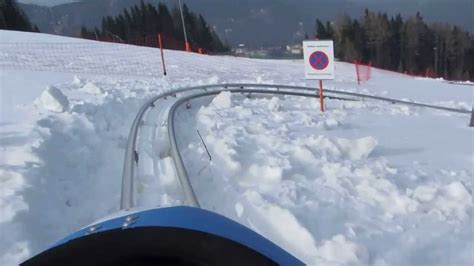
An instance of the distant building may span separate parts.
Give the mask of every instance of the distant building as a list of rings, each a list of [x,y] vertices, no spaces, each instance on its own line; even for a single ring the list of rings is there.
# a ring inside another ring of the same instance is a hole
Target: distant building
[[[286,48],[288,53],[289,52],[290,54],[297,55],[302,55],[303,53],[303,48],[301,44],[296,44],[294,45],[288,45]]]
[[[249,52],[245,45],[246,44],[239,44],[237,48],[234,50],[234,54],[237,55],[244,56],[248,55]]]

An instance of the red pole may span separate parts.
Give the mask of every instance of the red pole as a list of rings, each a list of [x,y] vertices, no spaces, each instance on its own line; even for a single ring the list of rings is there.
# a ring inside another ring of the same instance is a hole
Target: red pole
[[[164,55],[162,42],[162,38],[161,33],[158,33],[158,41],[161,52],[162,64],[164,77],[165,76],[167,75],[166,70]]]
[[[191,46],[189,42],[186,42],[185,45],[185,50],[188,52],[192,52]]]
[[[321,112],[322,112],[326,111],[324,109],[324,102],[323,85],[323,81],[321,80],[319,80],[319,84],[320,90],[319,88],[320,104],[320,108]]]

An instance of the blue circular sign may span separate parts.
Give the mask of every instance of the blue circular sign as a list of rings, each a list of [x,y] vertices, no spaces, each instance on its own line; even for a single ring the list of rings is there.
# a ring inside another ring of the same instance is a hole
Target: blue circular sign
[[[324,70],[329,64],[329,58],[324,52],[320,51],[316,51],[311,54],[309,58],[310,65],[315,69],[318,70]]]

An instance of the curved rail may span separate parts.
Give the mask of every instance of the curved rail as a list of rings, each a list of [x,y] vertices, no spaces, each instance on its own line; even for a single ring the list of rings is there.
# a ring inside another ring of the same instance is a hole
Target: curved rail
[[[120,209],[129,209],[134,207],[134,188],[135,190],[134,181],[135,167],[138,162],[138,154],[136,150],[137,138],[140,124],[143,120],[144,116],[149,109],[155,107],[155,103],[161,99],[181,93],[185,93],[197,90],[202,90],[206,91],[214,89],[225,89],[230,87],[237,88],[242,88],[250,86],[255,86],[251,84],[214,84],[212,85],[207,85],[185,88],[178,89],[162,93],[153,97],[144,103],[139,110],[133,122],[130,130],[126,149],[124,158],[124,162],[122,176],[121,198],[120,205]],[[298,90],[298,87],[288,88],[289,89]],[[274,86],[267,86],[270,87],[277,88]]]
[[[140,122],[142,121],[145,114],[149,109],[154,107],[156,102],[161,99],[181,93],[186,93],[197,90],[203,90],[206,92],[218,92],[235,88],[240,92],[246,91],[253,92],[258,92],[254,89],[250,90],[243,88],[261,88],[259,89],[269,88],[273,89],[272,92],[283,92],[275,94],[284,94],[290,92],[280,90],[290,90],[309,91],[313,92],[312,97],[320,97],[314,88],[287,85],[265,84],[257,84],[238,83],[234,84],[222,84],[206,85],[179,89],[162,93],[148,100],[140,109],[132,124],[128,140],[124,161],[122,180],[121,202],[120,209],[128,209],[134,207],[134,176],[135,166],[138,162],[138,154],[136,150],[137,138]],[[325,93],[334,94],[378,100],[393,103],[429,108],[459,113],[471,114],[471,111],[460,109],[432,105],[421,103],[411,102],[376,96],[350,92],[326,89]],[[194,200],[190,196],[191,205]],[[330,95],[324,97],[330,98]]]

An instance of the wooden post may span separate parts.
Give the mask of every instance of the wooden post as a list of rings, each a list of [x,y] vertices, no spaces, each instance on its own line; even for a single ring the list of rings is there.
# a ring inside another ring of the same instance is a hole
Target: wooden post
[[[319,80],[319,88],[320,86],[319,90],[320,104],[320,108],[321,112],[322,112],[326,111],[324,109],[324,100],[323,85],[323,81],[321,80]]]
[[[164,76],[166,76],[167,75],[165,63],[163,48],[162,39],[161,33],[158,33],[158,43],[161,51],[161,55],[163,71]]]

